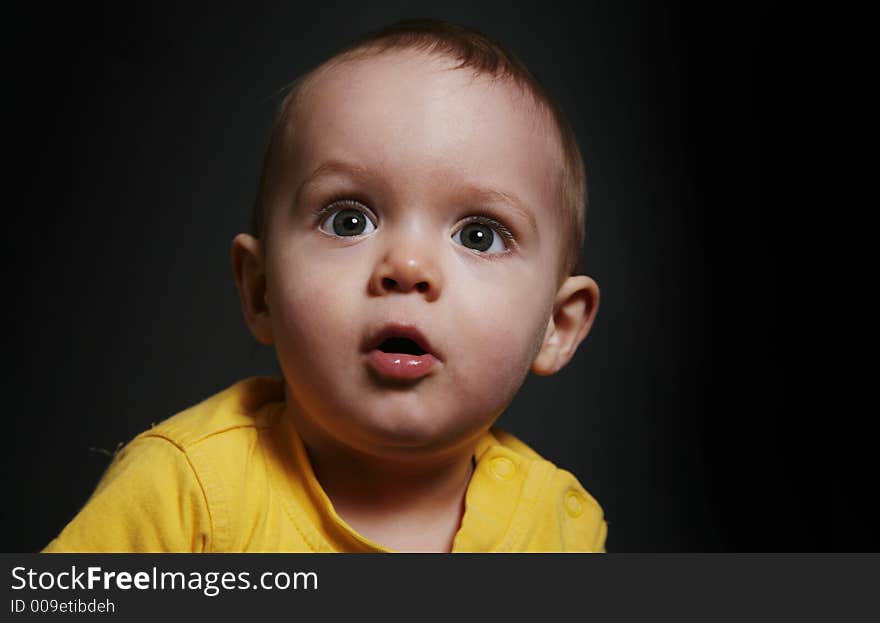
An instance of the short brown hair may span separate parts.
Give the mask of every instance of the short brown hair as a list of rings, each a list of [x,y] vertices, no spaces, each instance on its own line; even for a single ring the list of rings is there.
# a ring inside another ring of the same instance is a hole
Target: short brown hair
[[[583,246],[587,197],[585,166],[573,131],[563,112],[546,90],[515,54],[496,41],[472,29],[444,21],[431,19],[414,19],[400,21],[357,38],[318,66],[292,83],[289,92],[280,105],[264,160],[259,187],[253,210],[253,234],[261,238],[265,236],[266,219],[264,194],[266,190],[269,165],[278,142],[282,140],[287,123],[304,84],[321,68],[362,55],[376,54],[390,50],[413,49],[448,56],[459,62],[453,69],[469,68],[477,73],[503,79],[509,79],[534,97],[535,101],[549,112],[558,131],[563,158],[563,169],[561,173],[561,202],[559,206],[563,225],[571,232],[562,260],[561,269],[566,276],[581,272],[580,258]]]

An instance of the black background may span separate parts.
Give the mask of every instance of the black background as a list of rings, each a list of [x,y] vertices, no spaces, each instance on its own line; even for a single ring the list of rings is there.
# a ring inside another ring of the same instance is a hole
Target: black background
[[[571,120],[586,160],[590,188],[584,267],[600,285],[602,301],[593,330],[570,365],[553,378],[530,377],[500,423],[551,460],[575,473],[606,510],[609,551],[821,551],[830,549],[828,485],[798,461],[800,438],[787,426],[791,415],[803,417],[794,365],[802,355],[791,281],[791,220],[796,210],[778,179],[785,162],[785,97],[790,58],[782,9],[738,3],[711,10],[697,3],[457,4],[400,3],[378,8],[359,3],[325,2],[309,9],[292,2],[232,7],[125,3],[48,10],[13,8],[5,23],[6,261],[7,371],[2,551],[32,551],[44,547],[83,504],[108,461],[106,453],[142,430],[246,376],[276,373],[272,352],[256,345],[242,322],[228,257],[232,236],[247,229],[262,157],[281,89],[357,34],[404,17],[438,17],[475,27],[514,49],[554,94]]]

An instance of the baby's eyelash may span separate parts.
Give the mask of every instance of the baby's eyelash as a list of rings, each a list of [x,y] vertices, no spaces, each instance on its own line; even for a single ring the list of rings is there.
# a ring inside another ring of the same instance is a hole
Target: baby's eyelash
[[[325,203],[319,205],[314,211],[313,217],[320,221],[321,217],[336,209],[348,207],[355,208],[361,210],[370,217],[369,212],[364,204],[358,200],[347,197],[340,197],[338,198],[332,198]]]
[[[516,243],[516,238],[506,226],[494,219],[483,216],[471,216],[466,219],[463,224],[462,227],[470,223],[475,222],[492,227],[494,229],[507,241],[515,245]]]

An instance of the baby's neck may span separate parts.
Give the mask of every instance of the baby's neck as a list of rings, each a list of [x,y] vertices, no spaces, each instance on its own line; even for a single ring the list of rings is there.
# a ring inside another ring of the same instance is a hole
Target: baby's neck
[[[356,531],[374,542],[395,551],[450,552],[463,515],[465,495],[472,471],[472,461],[466,461],[463,471],[460,465],[450,465],[446,471],[420,477],[402,476],[382,470],[371,471],[361,468],[354,472],[339,464],[327,464],[313,458],[313,468],[318,479],[333,504],[338,515]]]
[[[450,552],[463,515],[465,495],[473,470],[473,448],[462,447],[459,452],[439,458],[421,461],[410,459],[382,459],[351,452],[316,437],[313,431],[304,430],[300,434],[308,453],[314,474],[331,501],[338,515],[359,534],[382,546],[397,551]]]

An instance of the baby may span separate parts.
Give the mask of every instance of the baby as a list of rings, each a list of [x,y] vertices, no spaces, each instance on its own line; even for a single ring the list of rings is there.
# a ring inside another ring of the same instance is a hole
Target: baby
[[[254,213],[254,235],[240,234],[232,242],[232,265],[246,324],[257,340],[275,348],[284,379],[249,378],[144,432],[118,452],[88,503],[45,550],[51,552],[268,552],[423,552],[604,551],[607,528],[601,508],[578,481],[493,424],[514,397],[529,371],[548,376],[566,365],[588,332],[598,308],[598,286],[578,271],[584,228],[585,174],[572,129],[550,97],[517,58],[480,34],[443,21],[404,21],[357,41],[296,82],[281,107],[266,156]]]

